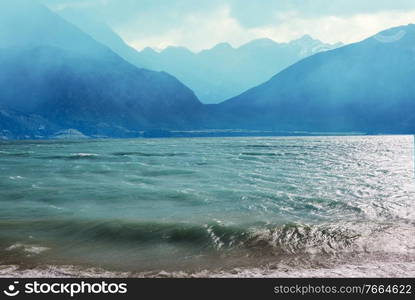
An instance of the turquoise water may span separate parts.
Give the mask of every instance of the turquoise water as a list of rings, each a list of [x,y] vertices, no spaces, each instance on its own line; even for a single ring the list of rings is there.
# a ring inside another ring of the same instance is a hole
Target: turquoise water
[[[368,260],[395,257],[412,261],[415,244],[413,240],[415,217],[413,155],[413,136],[356,136],[350,137],[229,138],[106,140],[29,142],[0,142],[0,264],[30,268],[49,265],[64,265],[96,267],[117,271],[141,272],[214,270],[241,267],[260,267],[283,261],[292,266],[306,263],[322,265],[326,262],[364,257]]]

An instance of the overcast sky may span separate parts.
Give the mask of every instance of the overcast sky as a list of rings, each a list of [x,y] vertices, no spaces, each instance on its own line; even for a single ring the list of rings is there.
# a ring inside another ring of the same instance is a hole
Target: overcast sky
[[[308,34],[323,41],[332,43],[340,41],[346,43],[355,42],[390,27],[415,23],[415,0],[409,0],[40,0],[55,10],[71,8],[97,15],[123,37],[125,41],[137,49],[141,49],[148,46],[160,49],[170,45],[184,46],[196,51],[208,48],[220,42],[228,42],[234,46],[238,46],[253,39],[267,37],[279,42],[286,42]]]

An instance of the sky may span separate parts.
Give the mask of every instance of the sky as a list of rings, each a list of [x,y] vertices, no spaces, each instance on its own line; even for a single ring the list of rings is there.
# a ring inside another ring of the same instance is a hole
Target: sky
[[[93,15],[106,23],[129,44],[137,49],[148,47],[162,49],[168,46],[183,46],[195,51],[210,48],[221,42],[227,42],[236,47],[258,38],[270,38],[278,42],[287,42],[308,34],[324,42],[333,43],[339,42],[348,43],[356,42],[391,27],[415,23],[415,0],[409,0],[39,0],[54,10],[70,9]]]

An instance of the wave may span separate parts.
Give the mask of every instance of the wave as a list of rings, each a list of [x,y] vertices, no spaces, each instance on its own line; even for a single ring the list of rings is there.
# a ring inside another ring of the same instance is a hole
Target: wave
[[[311,225],[289,224],[282,225],[256,224],[240,226],[226,226],[216,223],[200,224],[149,222],[133,222],[118,220],[96,221],[74,220],[43,220],[30,222],[0,222],[0,228],[4,230],[11,228],[25,232],[46,232],[53,235],[55,239],[61,240],[70,239],[68,240],[88,241],[130,245],[135,244],[145,245],[164,244],[169,244],[189,246],[199,249],[211,249],[218,250],[241,249],[248,250],[254,253],[263,254],[264,252],[276,254],[295,254],[308,252],[313,253],[333,253],[352,246],[362,235],[355,229],[334,225]]]
[[[111,154],[115,156],[134,156],[153,157],[170,157],[181,156],[185,156],[188,154],[184,153],[157,153],[139,152],[115,152]]]
[[[32,156],[34,152],[33,151],[23,152],[14,152],[0,151],[0,158],[1,156],[12,157],[28,157]]]
[[[10,252],[15,251],[20,251],[28,255],[37,255],[49,250],[49,248],[41,246],[24,244],[20,243],[16,243],[6,248],[5,250]]]
[[[301,156],[303,157],[307,155],[307,153],[303,152],[304,153],[286,152],[243,152],[239,154],[243,156],[263,157],[296,157]]]
[[[61,160],[59,159],[68,160],[78,160],[87,159],[85,160],[94,159],[98,159],[99,157],[99,155],[94,153],[71,153],[73,154],[65,155],[60,155],[44,156],[38,157],[36,158],[45,159],[54,159]]]
[[[87,275],[79,268],[100,266],[124,273],[123,277],[230,277],[278,277],[282,274],[288,275],[315,274],[334,274],[338,272],[349,276],[352,272],[361,270],[361,267],[345,268],[338,266],[377,263],[384,265],[397,262],[413,262],[415,257],[415,242],[413,238],[415,231],[414,225],[352,223],[311,225],[297,224],[253,224],[241,226],[227,226],[217,223],[202,224],[150,222],[142,222],[115,220],[98,221],[74,219],[56,220],[12,221],[0,221],[1,264],[19,265],[19,269],[24,270],[20,275],[31,274],[33,270],[25,270],[27,266],[38,268],[37,272],[52,276],[60,271],[50,271],[50,265],[72,264],[74,269],[70,276]],[[373,267],[366,274],[375,275]],[[402,274],[397,268],[395,274]],[[32,235],[35,239],[26,239]],[[172,254],[168,261],[166,256]],[[115,255],[119,258],[113,261]],[[100,271],[93,276],[99,276]]]
[[[243,145],[242,147],[250,149],[260,149],[258,150],[265,149],[280,149],[297,148],[302,149],[305,147],[301,145],[294,145],[278,144],[274,145],[258,144],[251,144],[249,145]]]
[[[93,160],[100,159],[109,160],[127,158],[132,156],[147,157],[167,157],[186,156],[186,153],[157,153],[135,152],[116,152],[106,155],[101,155],[93,153],[74,153],[66,155],[60,155],[38,156],[34,157],[38,159],[55,160],[53,159],[60,160]],[[17,154],[14,156],[23,156],[23,154]],[[31,156],[28,153],[27,156]]]
[[[241,153],[241,155],[254,156],[283,156],[283,154],[279,153],[260,152],[245,152]]]

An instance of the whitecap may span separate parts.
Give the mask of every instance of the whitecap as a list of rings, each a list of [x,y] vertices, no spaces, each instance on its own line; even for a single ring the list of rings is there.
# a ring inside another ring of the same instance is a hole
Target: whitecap
[[[24,252],[28,254],[29,255],[37,255],[50,249],[46,247],[33,245],[28,245],[20,243],[15,243],[17,244],[14,244],[5,249],[7,251],[12,251],[19,250]]]
[[[98,154],[90,153],[73,153],[70,155],[78,157],[94,157],[98,156]]]

